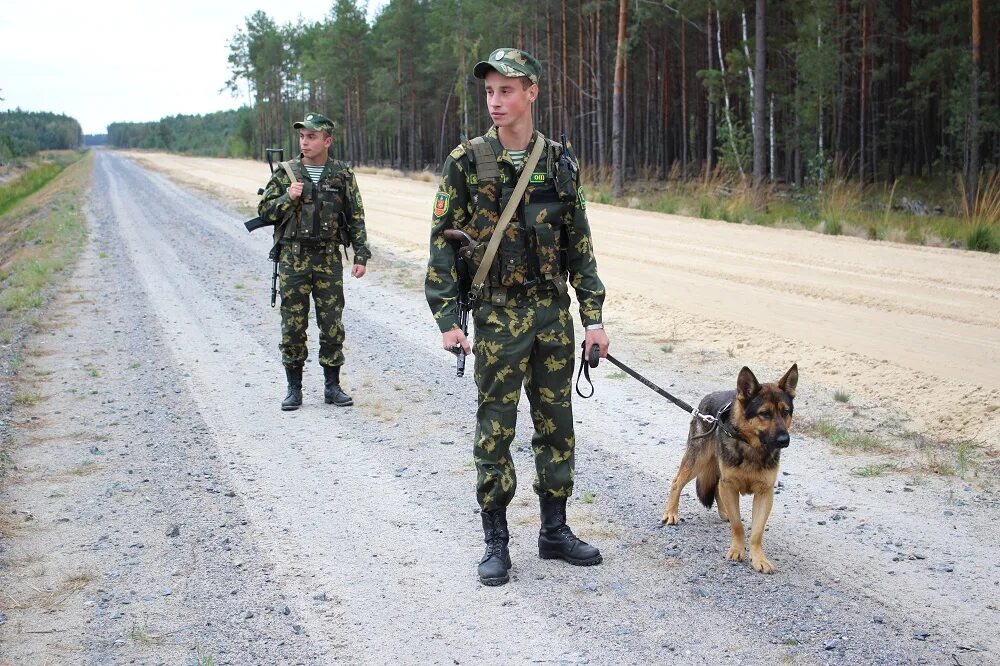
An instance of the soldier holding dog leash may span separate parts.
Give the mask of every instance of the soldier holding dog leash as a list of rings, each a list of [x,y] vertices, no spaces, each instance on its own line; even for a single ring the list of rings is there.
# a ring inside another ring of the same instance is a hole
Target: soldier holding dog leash
[[[603,357],[610,345],[601,321],[605,289],[598,275],[577,164],[568,148],[534,131],[531,110],[539,94],[540,64],[528,52],[502,47],[474,67],[474,76],[484,80],[487,104],[494,125],[485,135],[460,144],[447,158],[435,202],[425,294],[442,334],[443,348],[461,354],[474,352],[478,405],[474,450],[478,494],[486,549],[477,571],[483,585],[502,585],[509,580],[510,557],[506,508],[515,494],[516,478],[510,452],[522,384],[529,399],[534,427],[532,446],[536,468],[534,488],[540,502],[539,556],[582,566],[599,564],[603,559],[598,549],[577,538],[566,522],[566,503],[573,490],[575,440],[571,401],[575,348],[567,280],[577,293],[587,349],[596,345]],[[467,262],[471,295],[476,341],[471,349],[460,320],[460,291],[456,260]]]

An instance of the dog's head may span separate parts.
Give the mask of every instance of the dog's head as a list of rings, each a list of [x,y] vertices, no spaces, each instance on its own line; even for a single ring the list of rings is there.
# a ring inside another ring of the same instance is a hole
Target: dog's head
[[[750,443],[757,442],[771,452],[787,447],[790,441],[788,430],[792,422],[793,404],[798,377],[797,364],[793,364],[778,382],[761,384],[747,367],[743,367],[738,375],[736,399],[742,418],[738,420],[737,426]]]

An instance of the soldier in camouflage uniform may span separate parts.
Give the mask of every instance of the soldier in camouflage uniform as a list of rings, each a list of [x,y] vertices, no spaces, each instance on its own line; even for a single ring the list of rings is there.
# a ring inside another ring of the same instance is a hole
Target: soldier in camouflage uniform
[[[303,366],[307,356],[306,337],[311,294],[314,302],[320,337],[319,361],[324,371],[326,404],[352,406],[353,400],[340,387],[340,369],[344,362],[343,347],[345,335],[342,319],[344,305],[343,272],[340,243],[353,245],[354,263],[351,273],[355,278],[363,277],[371,254],[367,246],[363,203],[350,165],[329,157],[334,123],[324,116],[310,112],[303,120],[292,125],[299,133],[301,155],[278,168],[268,183],[258,209],[261,219],[275,223],[275,249],[278,253],[281,301],[282,333],[280,348],[288,385],[287,394],[280,407],[286,412],[301,407]]]
[[[475,340],[473,347],[478,400],[474,455],[477,472],[477,493],[487,548],[477,570],[484,585],[506,584],[510,565],[506,508],[515,494],[516,478],[510,452],[522,384],[529,400],[534,427],[532,445],[536,467],[534,490],[541,500],[541,526],[538,542],[541,558],[560,558],[573,565],[593,565],[603,561],[598,549],[578,539],[566,524],[566,501],[573,491],[575,445],[571,398],[575,346],[567,279],[578,297],[587,350],[596,344],[606,357],[609,342],[601,321],[605,289],[598,276],[577,164],[567,149],[533,130],[531,106],[537,97],[540,66],[530,54],[503,47],[475,66],[474,75],[484,80],[488,109],[495,124],[485,135],[457,147],[446,160],[434,208],[425,295],[442,333],[443,348],[471,350],[457,318],[456,248],[442,236],[446,229],[460,229],[476,241],[469,274],[474,274],[503,209],[519,177],[524,157],[539,140],[545,147],[491,266],[482,296],[474,310]]]

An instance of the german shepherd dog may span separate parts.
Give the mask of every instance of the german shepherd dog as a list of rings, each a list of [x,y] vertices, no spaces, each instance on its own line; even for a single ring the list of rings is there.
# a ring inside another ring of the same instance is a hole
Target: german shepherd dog
[[[698,417],[693,417],[689,430],[687,449],[672,485],[661,524],[677,525],[680,492],[691,479],[697,477],[696,488],[699,499],[709,509],[717,499],[719,516],[730,523],[733,538],[725,559],[742,561],[745,557],[745,534],[740,512],[739,498],[741,494],[753,494],[750,558],[753,569],[770,575],[776,569],[764,555],[762,542],[765,525],[772,507],[781,451],[789,445],[789,427],[792,421],[793,403],[798,376],[797,363],[793,365],[778,382],[761,384],[747,367],[743,367],[738,375],[736,391],[712,392],[701,401],[697,411],[718,417],[718,423],[710,426]]]

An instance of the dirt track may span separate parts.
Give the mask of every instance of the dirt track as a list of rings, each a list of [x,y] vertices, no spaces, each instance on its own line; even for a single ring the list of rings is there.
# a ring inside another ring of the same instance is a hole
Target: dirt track
[[[808,385],[849,393],[863,416],[870,411],[871,424],[888,436],[911,430],[941,441],[970,440],[1000,453],[1000,256],[829,236],[803,231],[770,229],[588,204],[601,275],[609,290],[606,315],[618,355],[627,356],[624,342],[634,336],[731,356],[738,363],[780,369],[797,360]],[[418,261],[425,260],[430,204],[437,184],[363,173],[358,178],[366,204],[369,232],[373,242]],[[177,178],[253,206],[266,167],[251,161],[194,159],[162,154],[140,154],[138,159]],[[837,417],[836,407],[828,404],[812,418]],[[666,356],[656,362],[669,374],[672,357]]]
[[[56,305],[49,332],[33,342],[21,376],[34,382],[41,401],[18,409],[17,471],[1,498],[7,547],[0,555],[0,663],[186,663],[207,654],[217,663],[816,663],[995,663],[1000,658],[996,513],[1000,504],[990,484],[922,474],[855,475],[852,469],[880,458],[836,456],[824,442],[794,432],[764,546],[779,572],[769,577],[722,559],[729,529],[685,492],[678,529],[657,526],[682,449],[687,415],[601,366],[595,399],[574,403],[579,445],[572,525],[606,554],[601,567],[578,569],[538,559],[533,550],[539,517],[530,486],[530,419],[522,412],[514,454],[522,485],[511,508],[513,579],[507,587],[483,588],[474,576],[481,549],[470,456],[474,393],[470,376],[458,381],[422,298],[422,279],[431,184],[361,174],[375,259],[365,280],[347,280],[345,385],[358,404],[343,411],[322,404],[318,366],[307,368],[305,407],[288,415],[277,410],[284,386],[277,350],[278,313],[267,307],[267,236],[245,234],[239,214],[111,152],[98,155],[89,211],[93,242]],[[933,382],[974,384],[915,374],[903,361],[921,351],[886,348],[886,362],[825,346],[824,331],[803,325],[805,341],[781,327],[781,344],[765,343],[768,315],[736,336],[733,311],[779,312],[832,296],[834,265],[845,272],[838,294],[856,285],[856,298],[831,299],[839,313],[874,311],[878,290],[904,290],[906,271],[943,280],[949,270],[922,266],[917,257],[960,262],[969,300],[997,298],[984,274],[996,258],[856,242],[640,214],[592,206],[600,266],[611,293],[608,325],[616,350],[685,397],[728,386],[743,362],[770,380],[796,359],[802,371],[796,418],[836,409],[830,387],[848,388],[859,419],[892,412],[891,396],[909,396],[886,379],[891,371],[930,395]],[[160,167],[209,164],[199,187],[224,197],[259,186],[261,165],[156,159]],[[995,311],[941,303],[937,315],[953,333],[968,326],[996,346]],[[635,225],[665,249],[636,258],[624,233]],[[900,293],[885,321],[930,316],[900,311],[930,307]],[[749,260],[731,247],[779,248],[773,261]],[[878,269],[892,274],[878,284],[869,252],[899,253]],[[799,238],[817,269],[779,249]],[[831,260],[823,246],[855,250],[862,258]],[[802,277],[811,295],[783,288],[786,274]],[[706,322],[673,301],[720,314]],[[649,273],[658,275],[646,295],[637,293]],[[862,382],[885,391],[865,398]],[[932,294],[959,289],[931,282]],[[693,240],[712,237],[704,251]]]

